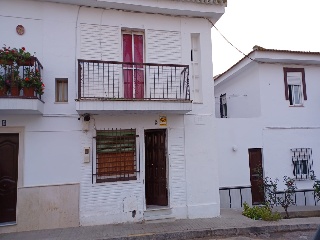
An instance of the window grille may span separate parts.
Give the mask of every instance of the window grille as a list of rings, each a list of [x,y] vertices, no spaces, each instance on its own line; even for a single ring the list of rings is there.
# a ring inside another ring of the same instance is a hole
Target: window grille
[[[137,178],[136,140],[136,129],[113,129],[111,130],[97,130],[96,141],[96,182],[106,182],[121,181],[136,180]]]
[[[310,148],[293,148],[295,149],[291,149],[292,156],[293,170],[293,174],[295,178],[301,180],[305,179],[309,179],[311,176],[312,167],[313,163],[312,158],[312,149]]]

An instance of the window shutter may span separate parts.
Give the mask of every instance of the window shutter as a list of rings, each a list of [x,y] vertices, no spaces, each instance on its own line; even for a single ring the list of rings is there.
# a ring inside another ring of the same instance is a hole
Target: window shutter
[[[289,93],[287,79],[288,68],[283,68],[284,74],[284,78],[285,92],[285,99],[288,100],[289,100]]]
[[[306,85],[305,76],[305,72],[303,68],[302,71],[302,78],[303,92],[304,100],[307,100]]]
[[[301,85],[302,83],[302,73],[300,72],[288,72],[287,75],[287,81],[288,85]]]
[[[100,25],[81,23],[80,26],[80,59],[93,60],[116,61],[121,61],[120,47],[121,45],[119,34],[120,29],[118,26],[114,26]]]
[[[220,98],[220,117],[223,118],[223,111],[222,98],[223,95],[221,93],[219,100]]]

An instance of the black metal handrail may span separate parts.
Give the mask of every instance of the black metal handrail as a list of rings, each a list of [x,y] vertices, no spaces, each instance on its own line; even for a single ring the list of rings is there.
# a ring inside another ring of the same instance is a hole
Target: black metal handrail
[[[168,64],[148,63],[124,62],[112,61],[90,60],[78,59],[78,99],[94,99],[117,100],[117,99],[130,100],[190,100],[189,71],[189,65]]]
[[[304,197],[304,203],[306,207],[307,205],[307,198],[306,193],[308,192],[312,192],[314,200],[314,203],[316,207],[317,205],[317,201],[315,197],[315,193],[314,189],[295,189],[297,190],[293,191],[295,200],[295,204],[297,204],[297,193],[303,193]],[[282,191],[278,191],[277,190],[276,195],[285,194],[288,192]]]
[[[231,209],[232,207],[232,203],[231,190],[239,190],[240,198],[240,204],[241,208],[243,206],[243,202],[242,189],[251,189],[251,186],[236,186],[232,187],[222,187],[218,189],[221,191],[226,191],[224,190],[228,191],[229,197],[229,205]]]
[[[228,191],[229,197],[229,207],[232,208],[232,202],[231,191],[234,190],[239,190],[240,200],[240,204],[241,208],[243,206],[243,202],[242,189],[251,189],[251,186],[235,186],[231,187],[222,187],[218,189],[221,191]],[[319,205],[315,197],[314,190],[315,189],[297,189],[294,191],[294,196],[295,204],[297,204],[297,193],[303,193],[304,197],[304,205],[307,206],[307,197],[306,193],[310,192],[313,193],[314,203],[315,206]],[[287,193],[284,191],[278,191],[277,190],[276,195],[285,194]]]
[[[39,71],[40,76],[42,77],[43,66],[42,65],[37,57],[32,57],[24,63],[20,64],[16,62],[12,62],[11,64],[0,64],[0,74],[6,83],[6,86],[13,86],[13,82],[15,82],[14,84],[18,84],[18,87],[22,89],[21,82],[25,80],[25,73],[27,68]],[[10,87],[9,87],[7,93],[6,91],[6,95],[0,97],[11,98],[27,98],[23,95],[13,96],[10,93]],[[41,100],[41,95],[37,94],[33,97],[26,97],[29,98],[37,98]],[[19,82],[17,83],[17,78]]]

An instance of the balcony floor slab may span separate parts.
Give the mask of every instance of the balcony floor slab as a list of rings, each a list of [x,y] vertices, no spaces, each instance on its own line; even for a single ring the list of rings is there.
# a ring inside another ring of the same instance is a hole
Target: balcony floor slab
[[[40,100],[37,98],[16,98],[12,97],[14,98],[0,98],[0,114],[6,114],[10,115],[21,114],[43,114],[44,110],[44,102]]]
[[[192,111],[192,101],[162,100],[121,100],[123,99],[105,101],[81,99],[76,101],[76,109],[79,114],[89,113],[94,114],[98,114],[123,113],[147,113],[164,113],[181,114],[185,114]]]

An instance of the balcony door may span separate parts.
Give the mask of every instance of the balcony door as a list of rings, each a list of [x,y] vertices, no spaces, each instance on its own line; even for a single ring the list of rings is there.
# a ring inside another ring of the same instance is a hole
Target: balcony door
[[[123,32],[122,36],[123,44],[122,43],[123,51],[123,62],[128,63],[123,65],[123,72],[124,94],[124,98],[129,99],[144,99],[144,68],[142,64],[138,64],[144,62],[144,37],[143,33],[137,32]],[[134,64],[127,64],[132,63]]]

